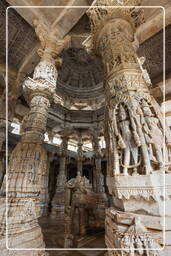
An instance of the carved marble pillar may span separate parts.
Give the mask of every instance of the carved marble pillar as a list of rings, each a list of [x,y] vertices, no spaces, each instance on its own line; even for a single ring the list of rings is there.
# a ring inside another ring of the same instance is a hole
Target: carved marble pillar
[[[0,154],[0,189],[1,187],[5,173],[6,165],[5,157],[5,153],[1,151]]]
[[[55,218],[64,218],[65,199],[65,185],[67,180],[66,175],[66,169],[67,151],[68,139],[67,137],[63,137],[60,149],[60,160],[59,173],[57,177],[56,190],[54,197],[52,201],[52,204],[51,217]]]
[[[42,185],[40,193],[40,215],[43,216],[47,216],[49,213],[48,209],[49,205],[49,193],[48,189],[49,181],[49,175],[50,163],[51,157],[49,153],[47,159],[48,159],[46,172],[42,175]]]
[[[2,95],[0,95],[0,150],[1,154],[0,157],[0,161],[3,162],[4,160],[4,155],[1,151],[5,152],[6,148],[6,144],[4,148],[3,149],[3,144],[5,144],[6,133],[6,127],[8,131],[7,132],[11,132],[12,128],[11,126],[11,122],[13,119],[15,111],[16,102],[18,93],[17,91],[16,76],[14,76],[10,78],[14,79],[13,80],[13,85],[11,85],[7,84],[8,88],[8,90],[7,99],[6,98],[6,86],[4,89],[2,93]],[[5,169],[7,168],[3,168],[1,167],[5,165],[1,165],[0,170],[0,188],[1,190],[1,185],[3,181],[4,174],[6,170]],[[4,82],[6,85],[6,75],[8,75],[4,73],[3,78],[4,76]],[[7,100],[8,108],[6,110],[6,100]]]
[[[5,105],[6,107],[5,98],[5,89],[3,93],[0,97],[0,187],[1,189],[1,185],[3,180],[5,168],[4,167],[4,161],[5,161],[4,157],[4,153],[2,151],[3,143],[5,142],[6,130],[6,112]]]
[[[0,150],[2,150],[2,147],[5,140],[6,130],[6,121],[2,119],[0,119]]]
[[[140,5],[141,1],[131,0],[120,1],[118,0],[99,0],[93,2],[94,8],[90,8],[87,12],[90,18],[92,34],[88,43],[102,59],[106,76],[105,81],[106,108],[105,117],[105,134],[107,150],[107,183],[109,191],[113,198],[114,207],[108,209],[106,219],[106,245],[110,248],[115,248],[114,251],[108,251],[108,255],[142,255],[147,255],[146,249],[150,251],[150,255],[162,255],[161,251],[157,249],[164,245],[163,237],[164,221],[163,216],[166,215],[166,222],[170,221],[171,216],[169,212],[169,208],[171,204],[170,200],[171,174],[165,174],[165,169],[168,173],[169,167],[163,163],[170,162],[169,150],[171,139],[167,126],[164,135],[164,121],[159,106],[149,92],[150,80],[140,61],[137,57],[136,48],[135,32],[137,27],[143,22],[143,9],[136,8],[116,8],[118,7]],[[167,197],[164,196],[164,173],[167,177]],[[166,230],[166,236],[171,235],[171,230],[168,226]],[[164,214],[164,202],[167,204],[166,211]],[[161,223],[160,229],[157,225],[156,220]],[[118,248],[127,249],[124,251],[116,250]],[[142,249],[142,254],[139,254],[138,248]],[[115,8],[106,8],[113,5]],[[158,232],[158,237],[156,237],[156,232]]]
[[[95,187],[96,191],[95,191],[98,195],[97,204],[97,208],[94,212],[96,216],[96,227],[104,227],[105,211],[105,210],[107,206],[107,197],[105,192],[104,183],[104,176],[102,172],[101,165],[101,150],[99,142],[98,133],[96,134],[94,134],[93,142],[94,154],[95,170],[94,174],[95,174],[94,178],[96,181],[96,185]]]
[[[94,152],[95,170],[96,187],[96,191],[94,192],[101,193],[105,193],[104,184],[104,176],[101,169],[101,148],[100,148],[98,136],[96,136],[98,135],[94,136],[93,144]]]
[[[83,174],[83,159],[84,157],[83,155],[82,144],[83,146],[82,141],[80,136],[79,139],[78,143],[77,158],[77,176],[82,176]]]
[[[41,55],[41,59],[34,71],[33,78],[29,78],[24,81],[23,90],[30,107],[29,113],[24,117],[22,127],[21,140],[17,145],[11,154],[8,168],[6,189],[7,187],[7,224],[5,217],[5,198],[0,198],[1,202],[0,214],[1,232],[0,247],[2,256],[11,255],[18,255],[33,256],[47,255],[43,248],[45,247],[41,230],[38,222],[38,218],[40,215],[40,192],[42,185],[42,176],[46,173],[48,161],[47,160],[47,153],[43,146],[43,140],[46,129],[47,118],[51,100],[55,92],[57,76],[57,72],[54,59],[61,49],[61,42],[56,41],[56,36],[52,33],[44,33],[42,48],[39,52]],[[7,240],[7,246],[12,249],[16,248],[20,249],[25,248],[37,248],[38,250],[29,251],[25,250],[7,251],[6,246],[6,238]],[[35,31],[40,33],[41,24],[39,24],[39,31]],[[5,193],[5,182],[3,185],[3,190]],[[40,247],[44,250],[39,250]]]

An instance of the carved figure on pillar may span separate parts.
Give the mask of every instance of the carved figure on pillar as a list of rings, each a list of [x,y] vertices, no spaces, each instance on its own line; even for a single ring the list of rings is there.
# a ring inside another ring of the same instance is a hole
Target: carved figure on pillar
[[[132,125],[131,122],[128,112],[125,107],[121,104],[119,104],[118,111],[118,117],[113,117],[119,120],[115,122],[119,123],[118,128],[119,129],[115,132],[118,134],[118,146],[121,150],[120,151],[121,156],[120,157],[120,163],[122,168],[123,166],[123,171],[122,171],[124,175],[128,175],[129,173],[129,169],[132,169],[132,173],[137,173],[137,169],[140,164],[141,160],[138,159],[139,153],[139,147],[141,144],[137,134]],[[132,158],[132,162],[131,164],[131,160]]]
[[[150,154],[153,161],[155,164],[157,161],[159,169],[162,171],[164,166],[164,148],[163,150],[164,142],[164,134],[163,134],[161,125],[159,124],[159,120],[155,117],[146,101],[143,101],[142,103],[144,119],[144,123],[142,123],[142,126],[145,133],[146,141],[148,145]]]

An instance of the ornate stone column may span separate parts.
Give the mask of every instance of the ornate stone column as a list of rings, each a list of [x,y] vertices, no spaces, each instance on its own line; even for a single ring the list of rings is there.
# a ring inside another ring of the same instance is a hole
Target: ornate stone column
[[[94,156],[95,166],[95,171],[96,187],[96,191],[94,192],[101,193],[105,193],[104,184],[104,176],[101,169],[101,149],[99,144],[99,140],[97,135],[95,135],[93,139]]]
[[[64,218],[65,199],[65,185],[67,180],[66,173],[66,168],[67,152],[68,138],[63,136],[62,141],[60,148],[60,160],[59,173],[57,177],[56,190],[54,197],[52,201],[52,204],[51,217],[55,218]]]
[[[5,89],[3,93],[0,97],[0,189],[1,187],[1,183],[2,185],[5,169],[5,159],[4,155],[5,155],[3,151],[3,143],[5,142],[6,132],[6,110],[5,108],[6,104],[5,93]]]
[[[6,160],[5,162],[5,153],[1,151],[0,154],[0,189],[1,187],[5,173],[5,166],[6,168],[5,164]]]
[[[81,176],[83,175],[82,171],[83,173],[83,158],[84,158],[83,154],[82,145],[83,145],[82,143],[82,139],[83,138],[79,137],[78,145],[77,154],[77,176]]]
[[[42,176],[46,173],[48,161],[47,160],[47,153],[43,146],[44,134],[46,130],[46,126],[49,106],[55,91],[57,76],[57,72],[54,59],[60,51],[62,47],[62,41],[57,41],[55,36],[52,32],[44,31],[44,26],[36,22],[36,31],[42,40],[42,48],[39,52],[41,59],[34,71],[33,78],[26,79],[23,85],[23,89],[30,108],[28,115],[24,117],[23,121],[21,139],[11,154],[8,168],[7,179],[7,214],[7,246],[10,248],[44,248],[45,246],[40,228],[38,222],[38,218],[40,215],[40,190],[42,186]],[[5,234],[6,234],[5,205],[5,198],[1,198],[0,220],[1,226],[1,236],[0,247],[2,256],[13,255],[14,251],[6,251]],[[44,250],[29,251],[17,250],[14,255],[36,256],[46,254]],[[3,184],[3,190],[5,193],[5,184]],[[42,37],[42,33],[44,33],[43,39]]]
[[[6,132],[6,118],[5,101],[5,94],[4,92],[2,96],[1,94],[0,101],[0,189],[3,181],[5,170],[5,165],[4,152],[2,152],[2,147],[5,140]]]
[[[105,211],[105,210],[107,206],[107,197],[105,192],[104,183],[104,176],[101,169],[101,150],[99,142],[98,133],[96,134],[95,132],[93,140],[94,155],[95,169],[95,174],[96,186],[95,191],[98,195],[97,204],[97,209],[93,212],[97,215],[96,220],[96,226],[99,227],[104,227]]]
[[[44,174],[43,176],[42,174],[42,185],[40,193],[40,212],[41,216],[47,216],[49,213],[48,209],[49,205],[49,193],[48,189],[49,181],[49,173],[51,158],[52,158],[50,153],[49,153],[47,158],[48,158],[47,168],[45,173]]]
[[[165,166],[165,161],[170,163],[170,156],[167,151],[171,141],[167,126],[164,134],[164,123],[159,106],[149,92],[149,85],[150,81],[139,60],[136,53],[135,33],[136,29],[143,20],[143,10],[138,8],[117,8],[118,7],[139,5],[141,1],[131,0],[119,1],[121,0],[99,0],[92,3],[96,6],[103,6],[103,8],[99,7],[91,8],[87,12],[90,18],[92,35],[88,43],[92,46],[95,52],[102,57],[106,76],[105,81],[106,108],[105,119],[105,135],[108,155],[107,158],[108,172],[107,183],[110,195],[112,195],[114,207],[108,208],[106,219],[106,244],[108,248],[115,248],[115,250],[108,251],[108,255],[139,255],[148,255],[146,250],[150,250],[150,255],[159,255],[163,253],[159,250],[164,244],[163,236],[164,222],[163,216],[166,215],[166,222],[170,222],[170,217],[169,208],[171,204],[169,199],[171,182],[171,174],[165,174],[165,170],[169,171],[169,166]],[[167,198],[164,195],[164,174],[167,176],[166,181]],[[171,231],[169,227],[166,230],[166,236],[170,235]],[[166,204],[166,211],[164,214],[164,200]],[[118,248],[126,249],[124,251],[116,250]],[[113,5],[115,8],[106,8]],[[159,227],[156,221],[161,224]],[[138,248],[142,251],[140,254]],[[158,237],[155,236],[157,231]]]

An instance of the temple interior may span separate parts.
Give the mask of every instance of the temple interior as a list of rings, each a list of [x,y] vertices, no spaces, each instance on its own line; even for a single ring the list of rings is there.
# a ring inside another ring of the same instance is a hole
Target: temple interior
[[[171,256],[171,79],[171,0],[165,0],[13,0],[0,0],[0,7],[0,256],[90,256]]]

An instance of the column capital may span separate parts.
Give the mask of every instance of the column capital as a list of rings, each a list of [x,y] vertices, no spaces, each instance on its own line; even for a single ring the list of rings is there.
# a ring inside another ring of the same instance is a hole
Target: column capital
[[[38,55],[39,53],[40,57],[47,58],[52,57],[57,60],[56,61],[60,63],[61,61],[58,55],[62,50],[65,47],[69,45],[70,40],[70,36],[67,36],[62,39],[59,39],[57,33],[52,28],[47,25],[42,21],[37,19],[33,20],[33,22],[35,29],[36,35],[37,35],[40,41],[41,45],[41,49],[38,50]]]
[[[94,34],[95,34],[101,30],[104,25],[114,19],[122,19],[127,21],[131,24],[134,29],[144,22],[143,11],[142,9],[136,8],[134,7],[142,5],[140,0],[95,0],[90,7],[87,12],[86,12],[90,19],[91,25],[91,29],[93,33]],[[127,6],[129,7],[124,7]]]
[[[26,99],[26,100],[30,101],[30,97],[31,98],[38,94],[49,99],[53,99],[54,98],[58,73],[56,69],[56,64],[61,64],[62,62],[61,58],[58,56],[64,47],[68,46],[70,40],[70,36],[67,36],[63,39],[58,39],[57,35],[53,29],[45,24],[41,21],[36,18],[33,22],[35,29],[36,34],[40,41],[41,45],[41,49],[38,50],[38,53],[41,58],[39,62],[34,71],[33,78],[27,78],[24,82],[23,87]],[[60,102],[62,101],[60,97],[56,97],[56,101]]]

